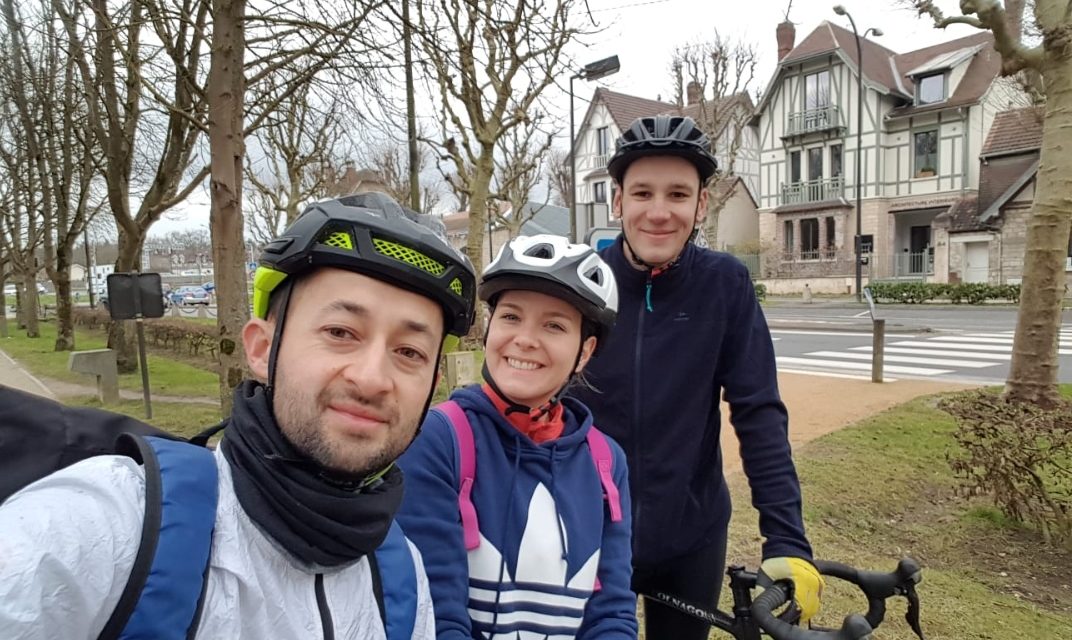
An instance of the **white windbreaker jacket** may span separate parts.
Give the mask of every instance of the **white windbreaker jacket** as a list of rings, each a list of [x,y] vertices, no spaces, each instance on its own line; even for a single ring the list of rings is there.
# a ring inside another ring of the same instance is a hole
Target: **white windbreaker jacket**
[[[145,484],[142,468],[129,457],[97,456],[72,465],[24,488],[0,506],[0,627],[3,637],[11,640],[96,639],[115,607],[132,568],[142,529]],[[320,614],[314,584],[318,570],[304,567],[260,531],[241,508],[233,489],[229,465],[220,451],[215,452],[219,472],[219,500],[204,607],[196,639],[324,639],[324,624],[332,625],[335,639],[386,640],[374,594],[369,563],[366,558],[345,567],[323,571],[327,613]],[[417,548],[409,544],[417,570],[418,598],[414,639],[435,638],[434,619],[427,579]]]

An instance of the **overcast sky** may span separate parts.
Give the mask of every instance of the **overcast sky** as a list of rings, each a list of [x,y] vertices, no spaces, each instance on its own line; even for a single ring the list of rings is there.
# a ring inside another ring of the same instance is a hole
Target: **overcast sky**
[[[757,45],[760,62],[752,92],[765,88],[775,69],[776,57],[775,27],[785,16],[788,0],[588,0],[597,33],[574,47],[572,54],[579,66],[612,55],[619,55],[621,72],[593,83],[575,82],[575,107],[578,126],[593,91],[600,86],[632,95],[673,100],[668,65],[675,47],[711,40],[715,32]],[[956,25],[943,31],[934,29],[929,21],[900,6],[899,0],[842,0],[861,32],[870,27],[880,27],[885,33],[878,41],[892,50],[902,52],[975,33],[972,27]],[[848,19],[834,14],[832,7],[838,2],[830,0],[793,0],[788,18],[795,23],[798,43],[825,20],[850,28]],[[152,235],[161,235],[176,229],[208,226],[208,193],[200,189],[152,228]],[[568,147],[568,74],[560,86],[551,90],[548,102],[562,109],[556,116],[563,122],[559,146]],[[959,15],[958,0],[939,0],[935,3],[948,15]],[[587,17],[580,13],[587,28],[592,26]],[[582,0],[578,4],[580,12],[585,11]]]

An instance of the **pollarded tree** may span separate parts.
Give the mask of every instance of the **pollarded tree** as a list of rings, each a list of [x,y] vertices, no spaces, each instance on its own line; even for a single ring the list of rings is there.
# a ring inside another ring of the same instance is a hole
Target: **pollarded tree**
[[[1024,71],[1034,71],[1040,75],[1045,97],[1043,139],[1032,213],[1028,225],[1020,305],[1010,370],[1004,393],[1008,400],[1052,408],[1059,402],[1058,377],[1058,350],[1062,303],[1065,290],[1065,264],[1072,222],[1072,155],[1067,150],[1072,147],[1072,5],[1066,0],[1034,0],[1033,17],[1041,37],[1041,43],[1030,44],[1021,36],[1025,0],[960,0],[961,16],[947,16],[929,0],[914,0],[909,2],[920,14],[930,16],[938,29],[954,24],[965,24],[992,32],[996,49],[1002,57],[1002,74],[1011,76]]]

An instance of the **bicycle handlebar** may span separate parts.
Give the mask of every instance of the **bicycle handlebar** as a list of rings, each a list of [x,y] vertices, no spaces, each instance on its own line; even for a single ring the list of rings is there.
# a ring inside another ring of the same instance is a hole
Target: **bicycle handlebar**
[[[753,601],[752,612],[760,626],[775,640],[865,640],[870,639],[873,629],[864,617],[858,614],[852,614],[846,617],[840,630],[813,630],[791,625],[777,618],[773,612],[790,600],[791,587],[781,583],[777,583],[765,590]]]
[[[885,599],[895,595],[905,596],[910,601],[906,619],[918,636],[923,638],[919,623],[919,603],[914,588],[921,580],[920,565],[910,558],[903,558],[893,572],[886,573],[863,571],[840,563],[827,561],[815,561],[815,565],[822,574],[844,580],[857,585],[868,599],[869,605],[867,615],[853,614],[846,617],[840,629],[805,629],[790,625],[776,617],[773,612],[791,599],[792,582],[781,582],[766,590],[754,600],[751,611],[760,625],[775,640],[865,640],[871,637],[872,630],[880,625],[884,618],[886,610]]]

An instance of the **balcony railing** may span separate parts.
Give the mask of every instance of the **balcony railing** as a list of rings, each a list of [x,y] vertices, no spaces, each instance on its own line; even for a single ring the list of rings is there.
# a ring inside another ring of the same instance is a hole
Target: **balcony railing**
[[[789,113],[786,135],[798,135],[842,127],[839,107],[835,105],[828,106],[797,112]]]
[[[844,194],[844,179],[840,176],[830,178],[813,180],[781,185],[781,205],[812,203],[841,198]]]

